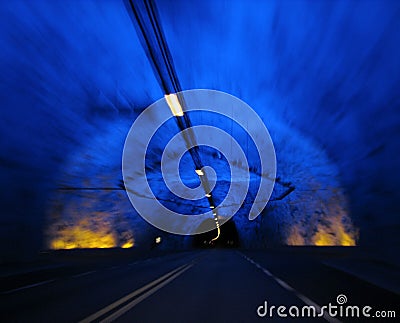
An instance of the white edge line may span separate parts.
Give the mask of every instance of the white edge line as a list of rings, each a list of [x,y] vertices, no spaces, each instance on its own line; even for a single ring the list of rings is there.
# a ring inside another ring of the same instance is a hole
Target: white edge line
[[[260,269],[267,275],[274,279],[280,286],[289,291],[294,293],[297,297],[307,305],[312,306],[313,306],[319,311],[321,310],[321,306],[316,303],[307,297],[296,290],[288,284],[279,278],[275,276],[266,269],[264,268],[260,265],[240,252],[238,253],[248,261]],[[323,318],[329,322],[336,323],[342,322],[341,321],[335,318],[331,317],[331,316],[324,312]]]
[[[55,279],[50,279],[52,280],[48,280],[33,284],[28,285],[18,288],[3,292],[0,294],[10,294],[19,291],[35,287],[49,283],[55,281]]]

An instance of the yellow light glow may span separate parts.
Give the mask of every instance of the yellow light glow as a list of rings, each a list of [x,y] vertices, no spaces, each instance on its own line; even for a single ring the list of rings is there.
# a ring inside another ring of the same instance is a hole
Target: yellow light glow
[[[295,226],[291,228],[291,231],[289,236],[287,239],[287,244],[293,246],[299,246],[306,245],[305,240],[300,231],[298,226]]]
[[[155,240],[155,241],[158,245],[161,241],[161,237],[157,237]]]
[[[343,226],[339,226],[335,228],[335,230],[334,234],[328,232],[323,228],[318,227],[318,232],[314,235],[313,241],[316,246],[333,246],[337,245],[344,246],[355,246],[356,244],[354,238],[352,238],[349,234],[345,232]]]
[[[313,239],[314,245],[319,246],[334,246],[335,244],[335,237],[331,235],[323,230],[317,232]]]
[[[77,226],[71,228],[65,229],[62,236],[56,239],[51,242],[51,249],[64,249],[87,248],[111,248],[116,246],[115,239],[112,234],[103,234],[98,232],[94,232]]]
[[[329,218],[330,219],[323,224],[325,225],[319,224],[317,225],[316,232],[309,240],[305,238],[304,233],[302,234],[300,227],[296,226],[292,227],[290,234],[286,242],[290,245],[304,245],[327,246],[356,246],[357,230],[346,228],[341,220],[342,218],[340,215]]]
[[[129,248],[133,247],[134,243],[133,245],[133,240],[129,241],[128,241],[121,246],[121,248]]]
[[[180,103],[176,94],[169,94],[165,95],[165,98],[169,107],[171,111],[174,116],[183,116],[184,114]]]
[[[326,246],[356,246],[359,233],[358,229],[353,224],[347,210],[347,198],[338,190],[332,188],[332,196],[326,200],[321,200],[322,203],[317,206],[323,210],[323,212],[315,212],[312,216],[308,218],[307,223],[303,222],[299,222],[290,227],[286,242],[289,245],[298,246],[303,245]],[[310,208],[309,204],[303,208]],[[302,207],[300,203],[298,207]]]
[[[89,248],[111,248],[119,246],[114,232],[106,226],[93,230],[87,220],[82,220],[74,225],[66,227],[58,232],[57,236],[50,241],[49,247],[52,249],[66,249]],[[130,248],[134,246],[133,238],[130,239],[122,243],[121,248]]]
[[[204,172],[200,169],[196,169],[195,171],[198,176],[203,176],[204,174]]]
[[[218,239],[220,235],[220,228],[218,224],[217,227],[217,236],[210,241],[214,241]]]

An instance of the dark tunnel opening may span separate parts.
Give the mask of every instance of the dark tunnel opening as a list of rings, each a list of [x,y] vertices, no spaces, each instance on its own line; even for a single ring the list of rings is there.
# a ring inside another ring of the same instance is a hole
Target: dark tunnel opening
[[[216,239],[214,239],[218,236],[218,232],[217,228],[213,230],[199,234],[194,236],[192,242],[192,246],[195,248],[236,248],[240,247],[239,235],[234,221],[231,219],[226,222],[220,227],[220,236]],[[214,224],[213,219],[207,219],[201,223],[197,230],[197,231],[201,231],[205,230]]]

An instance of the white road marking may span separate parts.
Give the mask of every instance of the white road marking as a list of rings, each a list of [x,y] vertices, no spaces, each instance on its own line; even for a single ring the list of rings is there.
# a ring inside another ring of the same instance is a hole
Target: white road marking
[[[273,276],[267,269],[263,269],[263,272],[268,275],[268,276],[273,277]]]
[[[267,275],[272,278],[282,287],[286,290],[291,292],[295,294],[298,298],[306,304],[306,305],[315,307],[315,309],[319,312],[321,312],[321,306],[316,303],[301,293],[296,290],[291,286],[284,281],[277,277],[257,263],[250,258],[240,252],[239,253],[240,255],[255,266],[260,269]],[[328,313],[324,312],[323,318],[329,322],[336,323],[342,322],[338,319],[331,317]]]
[[[292,292],[296,292],[292,287],[285,282],[278,278],[274,276],[270,276],[274,278],[277,283],[287,290]]]
[[[95,313],[80,321],[80,323],[85,323],[92,322],[123,304],[131,300],[128,304],[125,305],[117,311],[112,314],[101,321],[102,322],[109,322],[117,318],[132,308],[140,302],[151,295],[164,286],[182,274],[187,270],[193,266],[193,264],[185,264],[171,271],[157,279],[142,287],[125,296]],[[137,296],[144,292],[139,298],[134,298]]]
[[[176,273],[158,285],[157,285],[143,294],[139,297],[134,299],[126,305],[114,313],[104,319],[104,320],[100,321],[100,323],[105,323],[112,322],[122,315],[124,314],[131,309],[136,305],[153,294],[166,285],[175,279],[182,274],[194,265],[191,264]]]
[[[82,277],[88,275],[92,273],[94,273],[97,271],[89,271],[87,272],[86,272],[78,274],[71,276],[71,277],[75,278]]]
[[[1,293],[4,294],[8,294],[23,290],[39,286],[55,281],[54,279],[50,279],[52,280],[48,280],[33,284],[28,285],[18,288],[14,289],[4,292]]]

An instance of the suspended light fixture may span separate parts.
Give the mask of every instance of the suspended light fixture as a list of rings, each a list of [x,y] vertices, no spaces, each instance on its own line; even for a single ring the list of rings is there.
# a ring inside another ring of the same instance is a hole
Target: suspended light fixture
[[[196,169],[195,171],[198,176],[204,176],[204,172],[200,169]]]
[[[182,107],[176,94],[172,93],[173,94],[167,94],[166,93],[165,98],[170,109],[173,115],[177,117],[179,116],[180,117],[184,115]]]

